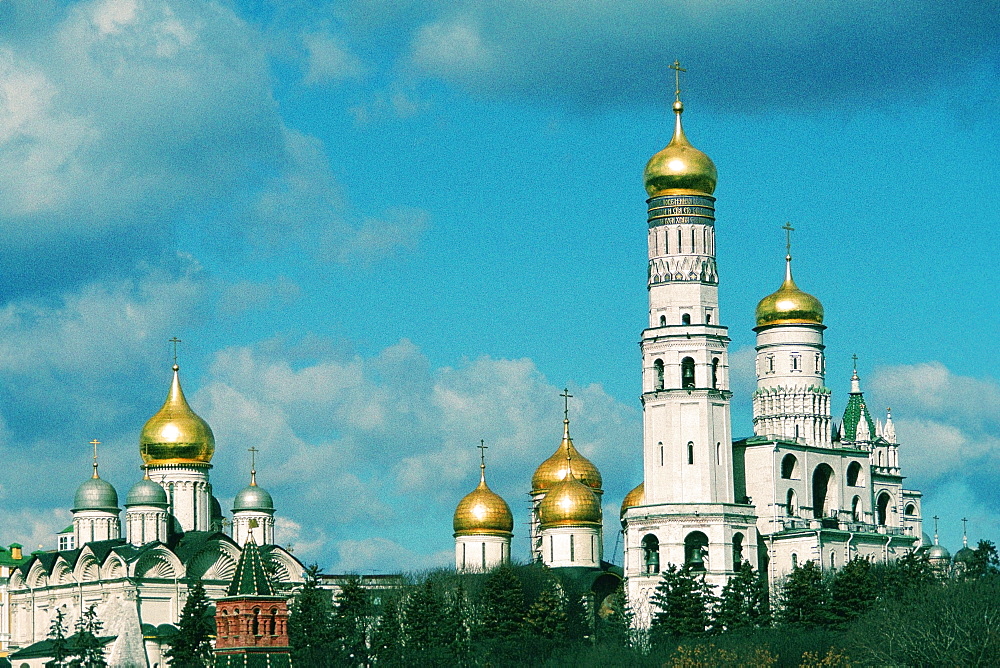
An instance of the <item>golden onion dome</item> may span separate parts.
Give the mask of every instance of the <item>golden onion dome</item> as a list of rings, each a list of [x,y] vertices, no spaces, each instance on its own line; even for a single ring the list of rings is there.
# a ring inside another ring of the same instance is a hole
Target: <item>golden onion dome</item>
[[[209,425],[191,409],[184,396],[179,380],[178,367],[175,363],[173,367],[173,377],[166,401],[157,413],[148,420],[142,430],[140,437],[140,451],[145,464],[152,466],[167,464],[207,464],[211,461],[215,447],[214,435]]]
[[[570,473],[566,479],[554,485],[546,494],[539,506],[540,528],[544,530],[557,527],[600,526],[602,522],[602,515],[600,502],[593,489],[576,479],[574,474]]]
[[[773,325],[790,324],[803,324],[822,325],[824,316],[824,310],[820,301],[815,297],[804,292],[799,289],[792,278],[791,265],[791,255],[786,257],[786,272],[784,281],[779,289],[761,300],[756,309],[756,323],[758,327]]]
[[[640,482],[637,486],[626,495],[621,506],[620,514],[623,518],[626,511],[630,508],[645,504],[644,482]]]
[[[714,191],[717,181],[717,170],[712,160],[704,153],[692,146],[684,134],[681,121],[683,105],[679,100],[674,103],[675,119],[674,133],[668,145],[649,159],[644,172],[644,184],[649,197],[675,192],[711,195]]]
[[[456,508],[453,521],[454,535],[494,535],[511,537],[513,528],[513,517],[509,507],[502,497],[490,490],[485,481],[485,465],[481,469],[481,478],[478,486],[461,500]]]
[[[532,495],[543,493],[552,488],[558,483],[566,480],[569,469],[568,457],[572,459],[572,468],[574,477],[590,488],[600,491],[602,486],[602,477],[597,467],[580,453],[573,444],[569,431],[569,420],[565,418],[563,438],[557,450],[536,469],[532,478]]]

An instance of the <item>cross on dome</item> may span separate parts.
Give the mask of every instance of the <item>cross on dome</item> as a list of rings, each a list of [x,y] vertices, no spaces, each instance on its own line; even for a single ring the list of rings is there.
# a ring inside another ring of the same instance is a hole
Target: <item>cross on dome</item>
[[[98,471],[98,451],[97,446],[102,443],[98,439],[94,439],[89,442],[93,447],[93,478],[99,478]]]
[[[679,60],[675,60],[674,64],[667,66],[671,69],[675,71],[675,102],[680,102],[680,72],[686,72],[686,69],[681,67]]]

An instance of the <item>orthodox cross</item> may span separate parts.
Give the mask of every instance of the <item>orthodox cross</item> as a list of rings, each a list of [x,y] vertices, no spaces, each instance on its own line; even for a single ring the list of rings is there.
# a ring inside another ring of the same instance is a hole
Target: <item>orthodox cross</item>
[[[938,531],[938,523],[939,517],[936,515],[931,518],[934,520],[935,532],[935,536],[937,535]]]
[[[962,518],[963,528],[963,540],[967,540],[966,536],[967,532],[967,518]]]
[[[679,60],[675,60],[673,64],[668,67],[675,71],[675,101],[680,101],[680,72],[686,72],[686,70],[680,66]]]
[[[485,470],[485,451],[490,446],[485,446],[485,442],[482,438],[479,446],[475,446],[481,450],[481,468]]]
[[[173,344],[173,359],[175,366],[177,362],[177,344],[183,342],[175,336],[168,340]]]
[[[95,439],[89,442],[93,447],[94,454],[93,455],[93,467],[94,471],[93,476],[94,478],[98,478],[98,457],[97,446],[102,443],[96,439]]]
[[[252,457],[252,461],[251,466],[252,470],[255,469],[255,456],[258,451],[259,453],[259,448],[258,450],[255,446],[251,446],[253,447],[248,448],[248,452],[250,452]]]
[[[574,395],[569,394],[568,389],[569,388],[565,388],[563,393],[558,396],[564,397],[564,419],[568,420],[568,399],[573,397]]]
[[[790,256],[791,240],[791,232],[796,230],[791,226],[790,222],[786,222],[786,223],[781,229],[786,230],[786,254]]]
[[[853,363],[854,367],[854,371],[856,375],[857,367],[857,363],[858,357],[855,352],[852,356]]]

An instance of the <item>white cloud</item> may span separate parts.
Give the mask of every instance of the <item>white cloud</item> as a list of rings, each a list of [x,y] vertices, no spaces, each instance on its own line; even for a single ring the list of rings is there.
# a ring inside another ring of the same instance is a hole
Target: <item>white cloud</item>
[[[359,58],[351,52],[343,38],[326,31],[308,32],[301,37],[306,51],[306,66],[307,70],[305,80],[308,85],[361,77],[364,73],[364,68]]]
[[[336,543],[339,560],[330,571],[339,574],[356,574],[363,575],[373,571],[380,573],[399,573],[414,572],[453,565],[454,561],[454,549],[446,549],[428,554],[410,550],[389,539],[378,537],[359,540],[341,540]]]

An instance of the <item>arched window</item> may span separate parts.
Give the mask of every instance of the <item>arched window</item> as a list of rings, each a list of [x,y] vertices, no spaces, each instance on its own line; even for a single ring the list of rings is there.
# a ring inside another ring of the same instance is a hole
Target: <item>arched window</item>
[[[719,359],[714,357],[712,362],[711,377],[711,384],[712,388],[717,388],[718,382],[718,375]]]
[[[831,551],[830,556],[830,566],[831,570],[836,568],[836,553]]]
[[[721,465],[721,442],[717,442],[716,447],[716,455],[717,465]]]
[[[688,464],[690,465],[694,464],[694,446],[693,442],[689,441],[687,445],[687,452]]]
[[[686,313],[682,314],[682,324],[685,325],[690,325],[691,323],[691,316],[689,313]]]
[[[685,565],[689,566],[691,570],[700,571],[706,570],[707,566],[708,546],[708,539],[706,535],[699,531],[694,531],[687,535],[685,539]]]
[[[664,389],[664,362],[660,359],[656,359],[654,362],[654,390],[660,390]]]
[[[664,447],[661,441],[659,443],[660,465],[663,466],[664,464]]]
[[[916,516],[917,512],[915,504],[907,504],[904,510],[904,514],[907,516]]]
[[[252,635],[256,636],[261,634],[260,631],[260,608],[254,608],[252,612],[253,613],[252,620]]]
[[[833,473],[832,468],[826,464],[821,464],[814,470],[812,487],[813,497],[813,516],[816,518],[823,518],[828,508],[831,494],[830,483]]]
[[[860,496],[854,496],[852,500],[851,511],[852,521],[856,522],[860,522],[862,514],[861,500]]]
[[[791,557],[792,567],[794,569],[798,568],[798,559],[797,554],[793,553],[792,553]]]
[[[681,384],[682,388],[687,389],[695,388],[695,371],[693,358],[689,357],[682,358],[681,367]]]
[[[706,316],[706,324],[710,325],[712,322],[712,313],[707,311]]]
[[[792,454],[786,454],[782,460],[781,465],[781,478],[786,479],[794,479],[798,478],[797,463],[797,458]]]
[[[859,486],[859,479],[861,471],[861,465],[855,461],[848,466],[846,479],[848,486]]]
[[[739,570],[743,560],[743,547],[744,537],[742,533],[736,533],[733,537],[732,549],[733,563],[733,570]]]
[[[659,324],[661,327],[666,326],[666,317],[662,314],[659,318]]]
[[[797,512],[797,497],[794,489],[789,489],[786,495],[786,515],[790,517],[796,516]]]
[[[878,497],[876,506],[877,508],[877,519],[878,525],[883,526],[887,525],[890,518],[890,510],[891,496],[886,492],[882,492]]]
[[[659,573],[659,542],[657,537],[652,534],[648,534],[642,539],[643,561],[644,574],[654,574]]]
[[[270,614],[268,622],[268,627],[269,635],[273,636],[276,635],[276,625],[277,609],[275,608],[270,609]]]

